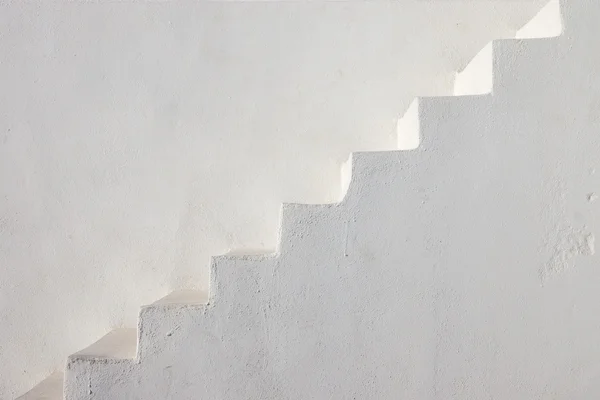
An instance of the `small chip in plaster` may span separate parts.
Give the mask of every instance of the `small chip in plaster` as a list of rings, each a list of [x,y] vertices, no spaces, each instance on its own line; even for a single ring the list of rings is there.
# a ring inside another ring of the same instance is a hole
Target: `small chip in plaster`
[[[578,233],[576,231],[563,233],[561,240],[555,248],[555,251],[552,257],[544,266],[540,272],[543,286],[544,281],[552,276],[564,271],[572,266],[570,260],[576,256],[590,256],[595,254],[595,237],[593,233],[584,234],[583,232]]]
[[[585,238],[585,242],[586,246],[585,250],[583,254],[590,255],[594,255],[595,253],[595,236],[592,234],[588,234]]]

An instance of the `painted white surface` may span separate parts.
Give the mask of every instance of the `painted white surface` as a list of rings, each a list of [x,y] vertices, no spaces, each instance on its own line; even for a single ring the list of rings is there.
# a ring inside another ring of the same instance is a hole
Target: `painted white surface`
[[[546,20],[555,27],[565,27],[561,37],[495,41],[490,48],[491,65],[476,58],[470,77],[481,78],[477,65],[492,73],[492,93],[418,99],[405,118],[413,123],[398,126],[418,127],[419,147],[411,151],[361,152],[352,155],[352,180],[344,200],[338,204],[316,205],[288,204],[283,207],[279,250],[272,256],[222,256],[214,259],[209,304],[153,305],[141,309],[137,358],[128,360],[70,358],[66,374],[66,399],[151,399],[155,398],[308,399],[346,398],[369,399],[555,399],[584,400],[600,398],[600,303],[598,299],[599,270],[595,242],[600,222],[600,213],[593,199],[600,186],[600,80],[596,79],[600,58],[591,50],[600,46],[600,4],[594,0],[563,0],[562,14]]]
[[[134,326],[137,308],[176,288],[207,289],[209,257],[232,248],[274,248],[280,201],[331,202],[340,196],[339,167],[351,151],[396,148],[395,120],[415,94],[451,94],[453,76],[492,37],[512,36],[542,2],[436,2],[369,3],[137,4],[12,3],[0,5],[0,272],[0,398],[12,398],[63,365],[64,356],[88,345],[114,326]],[[293,270],[308,282],[320,263],[317,258]],[[361,284],[343,296],[353,296],[368,288]],[[307,303],[305,322],[309,328],[313,309]],[[360,257],[379,257],[373,248]],[[317,243],[305,257],[325,246]],[[320,292],[313,288],[316,302]]]

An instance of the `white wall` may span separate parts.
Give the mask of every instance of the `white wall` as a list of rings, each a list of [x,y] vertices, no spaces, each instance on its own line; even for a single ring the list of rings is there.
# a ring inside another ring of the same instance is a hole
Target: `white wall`
[[[450,94],[454,74],[491,38],[510,36],[538,10],[543,1],[498,2],[405,2],[397,3],[255,3],[139,4],[13,3],[0,6],[0,320],[0,398],[13,398],[63,364],[66,355],[88,344],[116,325],[134,326],[138,307],[176,288],[207,288],[209,256],[238,248],[268,249],[274,246],[281,201],[326,202],[339,198],[339,166],[353,150],[389,149],[395,145],[395,121],[416,94]]]

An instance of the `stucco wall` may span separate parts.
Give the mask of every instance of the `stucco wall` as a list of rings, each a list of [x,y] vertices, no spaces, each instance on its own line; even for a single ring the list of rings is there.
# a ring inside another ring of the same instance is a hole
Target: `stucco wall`
[[[339,198],[339,166],[353,150],[389,149],[395,145],[395,122],[415,95],[451,93],[453,76],[490,38],[510,36],[539,9],[543,1],[495,2],[415,2],[391,3],[255,3],[137,4],[13,3],[0,6],[0,302],[0,399],[15,397],[64,363],[64,357],[98,338],[113,326],[134,325],[138,307],[176,288],[207,288],[209,257],[233,249],[269,249],[275,245],[279,206],[281,201],[328,202]]]

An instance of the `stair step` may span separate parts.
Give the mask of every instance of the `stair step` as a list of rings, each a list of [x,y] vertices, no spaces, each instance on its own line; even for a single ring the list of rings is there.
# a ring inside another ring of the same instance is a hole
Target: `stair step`
[[[416,98],[410,105],[402,117],[398,119],[396,132],[397,134],[397,146],[399,150],[413,150],[419,147],[421,139],[420,135],[420,131],[419,98]]]
[[[134,328],[120,328],[112,331],[90,346],[70,356],[71,359],[131,359],[135,358],[137,349],[137,330]]]
[[[460,146],[465,137],[470,140],[470,130],[464,135],[435,137],[435,146],[426,147],[434,141],[427,134],[450,131],[450,129],[440,129],[451,125],[448,121],[460,114],[460,110],[475,110],[476,106],[484,109],[494,88],[494,79],[512,75],[506,72],[514,55],[520,54],[515,45],[527,41],[504,40],[492,42],[480,51],[473,59],[456,77],[454,94],[465,99],[445,97],[416,99],[398,122],[398,150],[413,150],[419,147],[440,152]],[[199,290],[180,290],[171,293],[159,300],[142,308],[140,312],[139,332],[135,329],[116,329],[85,349],[70,356],[68,360],[83,360],[78,369],[72,370],[73,379],[67,374],[67,389],[71,378],[77,385],[76,378],[91,376],[92,372],[103,376],[97,365],[93,365],[95,360],[131,360],[138,356],[138,363],[147,355],[159,354],[163,347],[174,346],[178,328],[182,338],[185,332],[182,322],[192,315],[195,321],[199,313],[215,312],[218,308],[203,307],[209,303],[209,292]],[[224,267],[218,280],[211,276],[215,293],[235,294],[225,300],[225,304],[235,304],[245,290],[259,293],[261,274],[254,269],[240,267],[274,259],[280,255],[276,252],[266,252],[262,250],[237,250],[213,259],[213,269],[220,262]],[[337,205],[325,204],[287,204],[282,207],[281,231],[285,233],[283,245],[291,243],[285,250],[286,256],[299,248],[304,252],[308,251],[298,244],[305,240],[322,221],[338,218]],[[559,35],[562,29],[559,0],[552,0],[532,21],[517,32],[517,38],[545,38]],[[382,156],[356,152],[342,168],[342,195],[349,189],[352,180],[361,179],[372,175],[364,166],[374,166],[380,170],[386,169],[382,158],[375,162],[373,157]],[[21,398],[26,400],[43,399],[57,400],[62,398],[63,374],[55,373]],[[387,153],[386,158],[398,164],[398,155]],[[128,361],[111,363],[107,369],[126,365]],[[218,286],[226,282],[230,286],[229,293]],[[324,229],[321,234],[328,240],[330,232]],[[429,142],[423,142],[422,131]]]
[[[456,74],[454,86],[454,96],[478,95],[492,93],[494,82],[494,42],[490,42],[481,50],[477,54],[468,64],[464,69]]]
[[[28,392],[17,399],[18,400],[63,400],[63,385],[64,377],[62,372],[55,372]]]
[[[192,290],[178,290],[180,291],[175,291],[155,302],[151,305],[175,305],[180,304],[203,305],[208,304],[209,296],[208,291]]]

